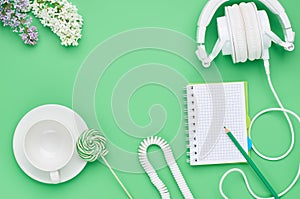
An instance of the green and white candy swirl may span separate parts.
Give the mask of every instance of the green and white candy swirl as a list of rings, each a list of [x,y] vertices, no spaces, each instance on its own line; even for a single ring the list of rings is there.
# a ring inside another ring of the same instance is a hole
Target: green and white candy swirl
[[[112,173],[116,179],[127,195],[129,199],[132,199],[132,197],[128,191],[118,177],[104,157],[108,152],[106,148],[106,139],[100,131],[92,129],[83,132],[79,137],[76,144],[77,151],[80,157],[85,160],[89,162],[93,162],[93,161],[97,160],[97,158],[101,157],[106,165]]]
[[[83,132],[78,139],[76,145],[77,151],[80,157],[85,160],[89,162],[93,162],[93,161],[97,160],[98,157],[104,157],[108,152],[106,148],[106,139],[100,131],[92,129]]]

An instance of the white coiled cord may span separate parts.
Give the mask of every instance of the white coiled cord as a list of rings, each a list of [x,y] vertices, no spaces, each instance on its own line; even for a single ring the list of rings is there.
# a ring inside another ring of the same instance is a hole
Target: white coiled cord
[[[156,145],[160,147],[164,154],[164,156],[168,165],[177,184],[181,191],[181,192],[185,199],[194,199],[194,198],[182,175],[173,155],[172,151],[168,143],[162,138],[155,136],[156,137],[151,137],[147,138],[140,144],[139,151],[139,160],[142,166],[148,175],[151,181],[155,187],[156,187],[160,194],[162,199],[170,199],[170,194],[166,186],[165,185],[158,176],[158,175],[153,167],[149,161],[147,155],[147,149],[152,145]]]

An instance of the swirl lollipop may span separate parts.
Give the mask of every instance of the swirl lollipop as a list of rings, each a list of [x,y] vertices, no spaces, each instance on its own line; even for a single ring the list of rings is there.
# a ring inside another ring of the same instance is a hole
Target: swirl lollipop
[[[78,139],[76,145],[77,151],[79,155],[82,159],[87,161],[89,162],[93,162],[99,158],[100,156],[104,162],[116,179],[127,195],[130,199],[132,199],[132,197],[111,167],[105,158],[105,156],[108,152],[106,148],[106,139],[100,131],[92,129],[83,132]]]

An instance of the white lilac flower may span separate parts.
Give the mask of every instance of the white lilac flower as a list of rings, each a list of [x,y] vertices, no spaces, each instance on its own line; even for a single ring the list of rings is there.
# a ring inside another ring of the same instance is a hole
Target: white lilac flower
[[[45,27],[49,27],[54,33],[60,37],[61,44],[65,46],[78,46],[78,41],[81,37],[81,34],[83,22],[82,16],[78,14],[76,6],[72,5],[71,3],[66,0],[31,0],[31,8],[34,15],[39,18],[41,22]]]

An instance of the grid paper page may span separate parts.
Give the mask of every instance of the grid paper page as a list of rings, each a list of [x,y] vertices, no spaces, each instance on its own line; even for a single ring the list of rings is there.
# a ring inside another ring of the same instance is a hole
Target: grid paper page
[[[187,92],[188,118],[190,157],[190,164],[195,165],[216,164],[242,162],[247,162],[226,134],[223,127],[228,127],[244,149],[247,152],[247,137],[246,114],[245,83],[243,82],[234,82],[232,83],[219,83],[201,84],[187,85]]]

